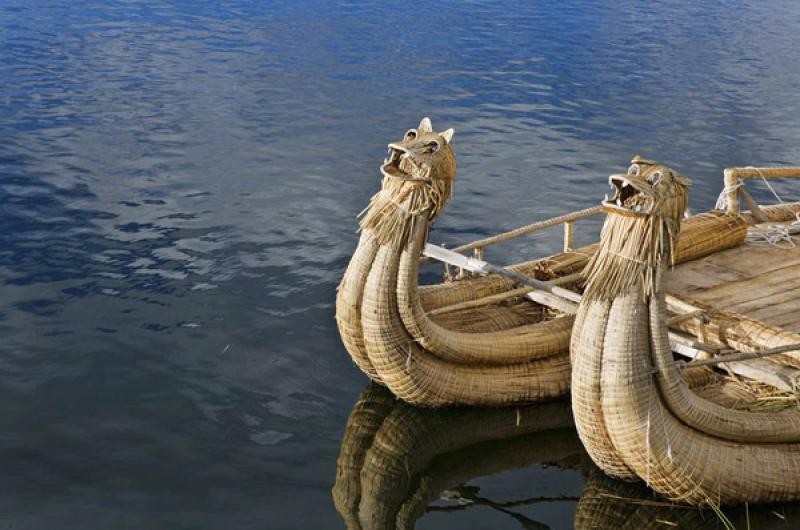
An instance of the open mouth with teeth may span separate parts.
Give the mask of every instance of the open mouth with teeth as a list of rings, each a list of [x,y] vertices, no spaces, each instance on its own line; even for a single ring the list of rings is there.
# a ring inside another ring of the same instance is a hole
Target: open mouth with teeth
[[[610,200],[607,194],[602,206],[608,211],[632,215],[649,215],[650,211],[651,199],[649,190],[646,190],[644,185],[637,182],[637,178],[630,175],[613,175],[609,177],[609,184],[614,190],[614,195]]]
[[[406,148],[397,144],[390,144],[387,157],[381,167],[381,171],[383,175],[407,180],[430,180],[431,166]]]

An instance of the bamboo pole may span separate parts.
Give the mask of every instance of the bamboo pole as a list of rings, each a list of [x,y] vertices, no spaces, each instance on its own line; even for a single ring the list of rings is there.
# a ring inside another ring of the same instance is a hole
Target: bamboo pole
[[[573,247],[574,221],[564,223],[564,241],[563,250],[565,253],[571,251]]]
[[[516,229],[479,240],[454,248],[453,251],[461,253],[479,247],[484,247],[543,230],[561,224],[575,221],[576,220],[593,216],[602,213],[602,206],[595,206],[589,208],[555,217],[527,225]]]
[[[427,313],[429,317],[437,316],[443,314],[495,304],[511,298],[526,296],[534,293],[529,286],[514,289],[505,292],[481,298],[447,306],[432,310]],[[560,286],[575,282],[581,279],[581,273],[579,272],[546,281],[547,285]]]
[[[689,362],[681,361],[677,363],[679,368],[687,368],[699,366],[707,366],[740,361],[744,361],[754,359],[758,359],[772,355],[785,353],[795,351],[800,351],[800,344],[792,344],[751,352],[737,352],[707,359],[700,359]]]
[[[706,311],[702,309],[698,309],[686,313],[677,315],[669,319],[668,324],[671,327],[690,319],[700,317],[706,316]]]
[[[759,223],[764,222],[767,220],[765,216],[759,206],[752,197],[743,185],[739,191],[741,199],[749,209],[752,215]]]
[[[726,194],[727,206],[727,211],[732,214],[740,214],[740,196],[739,189],[742,184],[741,180],[746,179],[761,178],[765,179],[784,178],[791,178],[800,177],[800,167],[796,166],[791,166],[787,167],[770,168],[740,167],[726,168],[724,171],[724,182]],[[754,213],[754,218],[758,215]]]
[[[428,243],[423,251],[424,255],[460,266],[467,270],[483,274],[494,273],[537,288],[545,292],[531,293],[541,295],[536,301],[568,314],[574,314],[582,298],[581,294],[559,287],[483,261],[474,259]],[[751,360],[744,355],[743,359],[727,361],[727,368],[738,375],[769,384],[779,389],[792,391],[796,381],[800,381],[800,370],[775,363],[760,362],[758,355]],[[690,359],[705,358],[709,354],[718,355],[724,352],[722,348],[697,340],[691,335],[675,330],[669,330],[669,338],[673,351]],[[666,300],[670,312],[678,313],[679,318],[673,317],[675,325],[682,324],[691,319],[710,315],[709,309],[667,293]],[[774,351],[760,357],[800,350],[800,345],[793,344],[781,347],[779,351]],[[735,312],[727,312],[728,316],[736,316]],[[550,296],[553,300],[547,300],[544,296]]]
[[[450,250],[428,243],[423,250],[423,255],[440,261],[444,261],[468,271],[484,274],[492,273],[500,275],[521,283],[574,302],[580,302],[581,295],[577,293],[519,273],[512,270],[477,259],[464,256],[455,250]]]

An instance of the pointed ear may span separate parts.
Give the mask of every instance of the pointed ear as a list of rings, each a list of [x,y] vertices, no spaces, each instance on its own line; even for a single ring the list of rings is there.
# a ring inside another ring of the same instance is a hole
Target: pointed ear
[[[440,133],[440,136],[442,136],[447,144],[450,144],[454,135],[454,129],[450,128],[445,131]]]
[[[693,183],[691,179],[675,172],[673,172],[673,174],[677,182],[678,182],[682,185],[688,187],[692,187]]]
[[[430,118],[426,117],[421,120],[421,121],[418,127],[418,131],[421,133],[428,133],[433,132],[432,124]]]

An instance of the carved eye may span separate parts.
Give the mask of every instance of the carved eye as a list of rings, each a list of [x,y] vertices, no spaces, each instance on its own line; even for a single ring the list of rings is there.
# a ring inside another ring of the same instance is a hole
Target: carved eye
[[[407,139],[415,139],[418,135],[417,131],[414,129],[410,129],[406,132],[405,137]]]
[[[647,176],[647,179],[650,183],[655,184],[659,183],[663,178],[663,176],[662,172],[658,171],[656,171]]]
[[[427,148],[429,149],[432,154],[437,152],[440,148],[440,146],[438,142],[434,141],[427,143]]]
[[[634,164],[630,166],[628,170],[628,174],[636,176],[639,176],[640,172],[640,167],[638,164]]]

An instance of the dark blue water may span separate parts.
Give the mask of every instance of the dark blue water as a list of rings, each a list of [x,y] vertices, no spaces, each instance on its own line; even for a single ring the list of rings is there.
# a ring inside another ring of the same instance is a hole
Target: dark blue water
[[[233,2],[191,1],[49,2],[4,0],[0,7],[0,526],[7,528],[342,528],[330,498],[341,437],[355,399],[366,383],[339,343],[333,318],[334,289],[356,241],[354,217],[375,190],[386,145],[428,114],[438,129],[454,127],[460,171],[454,201],[437,225],[432,240],[454,244],[598,202],[609,173],[623,170],[634,153],[665,162],[693,178],[692,207],[707,210],[720,190],[723,166],[800,163],[800,5],[794,2],[568,2],[544,4],[504,2]],[[583,476],[578,469],[534,466],[471,482],[504,498],[581,495]],[[469,511],[431,511],[420,520],[419,528],[529,528],[503,511],[479,505]],[[558,232],[491,251],[493,260],[508,262],[557,250]],[[554,528],[570,528],[575,501],[536,504],[535,519]],[[791,183],[777,189],[791,199]]]

